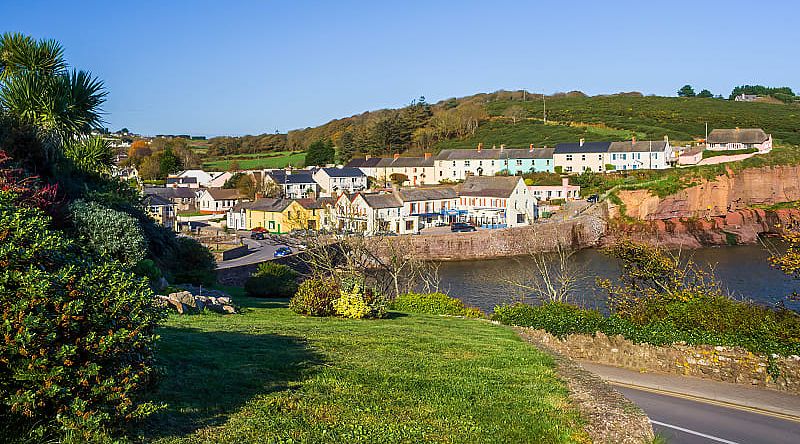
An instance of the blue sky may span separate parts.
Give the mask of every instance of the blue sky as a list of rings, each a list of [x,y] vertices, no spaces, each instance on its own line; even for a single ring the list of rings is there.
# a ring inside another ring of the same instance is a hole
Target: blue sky
[[[104,80],[110,93],[105,108],[109,128],[118,129],[124,126],[143,134],[180,133],[215,135],[257,134],[311,126],[372,109],[401,106],[422,94],[431,102],[472,93],[525,88],[537,92],[580,90],[592,94],[637,90],[646,94],[673,95],[685,82],[726,96],[735,85],[753,83],[800,88],[800,57],[798,53],[800,5],[793,1],[556,1],[323,1],[86,1],[1,0],[0,5],[0,32],[15,31],[62,41],[70,64],[93,72]]]

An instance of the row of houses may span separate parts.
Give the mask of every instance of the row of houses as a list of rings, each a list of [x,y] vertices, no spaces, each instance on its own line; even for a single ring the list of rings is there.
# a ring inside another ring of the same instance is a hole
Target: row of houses
[[[366,176],[373,177],[381,183],[406,183],[413,186],[437,184],[448,181],[461,181],[470,176],[491,176],[499,174],[513,175],[536,172],[580,173],[584,171],[605,172],[644,169],[665,169],[673,166],[677,163],[680,152],[670,145],[669,139],[665,136],[663,140],[638,141],[635,137],[628,141],[614,142],[587,142],[583,139],[573,143],[560,143],[551,148],[535,148],[532,144],[528,149],[506,148],[502,144],[500,148],[484,149],[481,143],[475,150],[447,149],[434,156],[428,153],[421,157],[401,157],[397,155],[390,158],[366,157],[352,160],[346,167],[361,169]],[[759,153],[769,152],[772,147],[772,137],[760,128],[737,129],[715,129],[708,135],[707,146],[709,150],[730,150],[757,149]]]
[[[470,176],[461,184],[454,186],[443,185],[432,187],[406,188],[380,192],[370,192],[342,193],[335,197],[322,197],[315,199],[263,198],[250,202],[240,202],[228,211],[226,221],[229,228],[241,230],[251,230],[259,227],[278,234],[300,229],[325,229],[340,232],[371,234],[390,232],[400,234],[418,233],[422,228],[437,225],[445,225],[455,222],[469,222],[477,226],[488,228],[501,228],[532,224],[538,217],[537,199],[519,176]]]

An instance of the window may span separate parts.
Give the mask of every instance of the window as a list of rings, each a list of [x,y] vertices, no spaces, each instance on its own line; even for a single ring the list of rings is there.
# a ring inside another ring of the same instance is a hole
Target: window
[[[523,161],[521,159],[517,159],[519,160],[516,160],[516,165],[518,166],[522,166]]]
[[[456,167],[456,161],[453,161],[453,165],[451,166]]]
[[[464,166],[466,167],[470,166],[470,162],[469,160],[465,160],[464,162]]]
[[[479,166],[482,166],[482,160],[479,160]]]
[[[405,227],[406,231],[412,231],[413,229],[413,221],[409,220],[405,222]]]
[[[566,161],[571,161],[573,160],[573,156],[571,154],[567,154],[569,155],[566,155]]]
[[[603,160],[603,156],[602,154],[598,154],[598,160],[602,161]]]
[[[617,160],[617,155],[618,154],[614,153],[612,155],[612,160]]]
[[[586,155],[584,154],[585,155],[581,155],[581,161],[585,161],[586,159]]]
[[[571,172],[573,171],[572,166],[566,166],[565,169],[566,172]]]
[[[627,155],[625,153],[621,153],[623,154],[620,154],[620,156],[622,160],[626,160],[627,159]]]

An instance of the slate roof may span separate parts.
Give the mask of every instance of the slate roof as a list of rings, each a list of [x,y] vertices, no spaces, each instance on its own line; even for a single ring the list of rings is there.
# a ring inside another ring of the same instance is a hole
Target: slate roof
[[[238,190],[234,189],[214,188],[210,188],[206,190],[211,196],[215,200],[225,200],[240,199],[243,197]]]
[[[662,140],[660,141],[638,141],[612,142],[608,151],[609,152],[662,152],[666,149],[667,142]]]
[[[398,195],[403,202],[416,201],[422,201],[448,199],[457,198],[458,194],[453,187],[422,187],[418,188],[412,188],[402,189],[398,191]]]
[[[434,166],[434,161],[433,157],[426,158],[424,157],[400,157],[396,159],[392,158],[388,159],[392,162],[385,166],[391,167],[430,167]],[[379,166],[384,166],[382,164]]]
[[[756,144],[764,143],[769,137],[762,128],[737,128],[735,129],[714,129],[708,136],[708,143],[718,144],[733,143]]]
[[[505,155],[501,156],[500,153],[506,150],[494,149],[484,149],[480,150],[472,149],[444,149],[436,156],[436,160],[460,160],[487,159],[491,160],[494,159],[505,158]]]
[[[196,177],[168,177],[166,180],[166,184],[185,184],[198,183]]]
[[[519,159],[551,159],[553,156],[554,148],[534,148],[533,150],[527,149],[518,149],[512,148],[510,149],[504,149],[505,153],[500,156],[500,158]]]
[[[247,209],[259,211],[272,212],[281,212],[287,208],[291,204],[293,200],[292,199],[278,198],[262,198],[250,203],[251,204]]]
[[[364,193],[361,196],[367,203],[370,207],[375,209],[396,208],[402,207],[402,203],[397,197],[392,194]]]
[[[158,195],[155,194],[145,195],[144,204],[148,206],[170,206],[174,204],[172,202]]]
[[[509,198],[522,178],[518,176],[468,176],[464,182],[459,186],[458,193],[461,196],[491,197],[504,198]]]
[[[267,173],[268,176],[275,182],[279,184],[302,184],[315,183],[315,182],[311,173],[306,171],[294,171],[288,174],[283,170],[278,170]]]
[[[194,189],[178,187],[179,188],[171,187],[145,187],[143,194],[148,195],[157,195],[166,199],[174,199],[178,198],[183,199],[192,199],[196,198],[196,193]]]
[[[353,159],[344,166],[350,168],[366,168],[375,167],[382,159],[378,157],[372,157],[368,159],[362,158]]]
[[[335,199],[328,197],[321,197],[323,198],[313,199],[308,198],[300,199],[295,199],[303,208],[308,209],[321,209],[328,205],[332,205],[335,203]]]
[[[553,154],[571,154],[594,153],[599,153],[608,152],[609,149],[612,142],[584,142],[583,145],[577,143],[563,143],[557,144],[554,150]]]
[[[328,176],[333,177],[361,177],[365,175],[359,168],[343,167],[341,168],[335,167],[333,168],[321,168]]]

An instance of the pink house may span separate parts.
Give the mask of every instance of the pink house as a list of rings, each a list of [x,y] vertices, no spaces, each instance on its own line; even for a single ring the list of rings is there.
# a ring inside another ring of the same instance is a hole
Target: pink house
[[[576,200],[580,198],[580,186],[572,185],[569,184],[569,178],[563,177],[561,186],[544,186],[538,185],[532,186],[528,186],[528,188],[533,195],[538,200],[548,201],[554,199]]]

